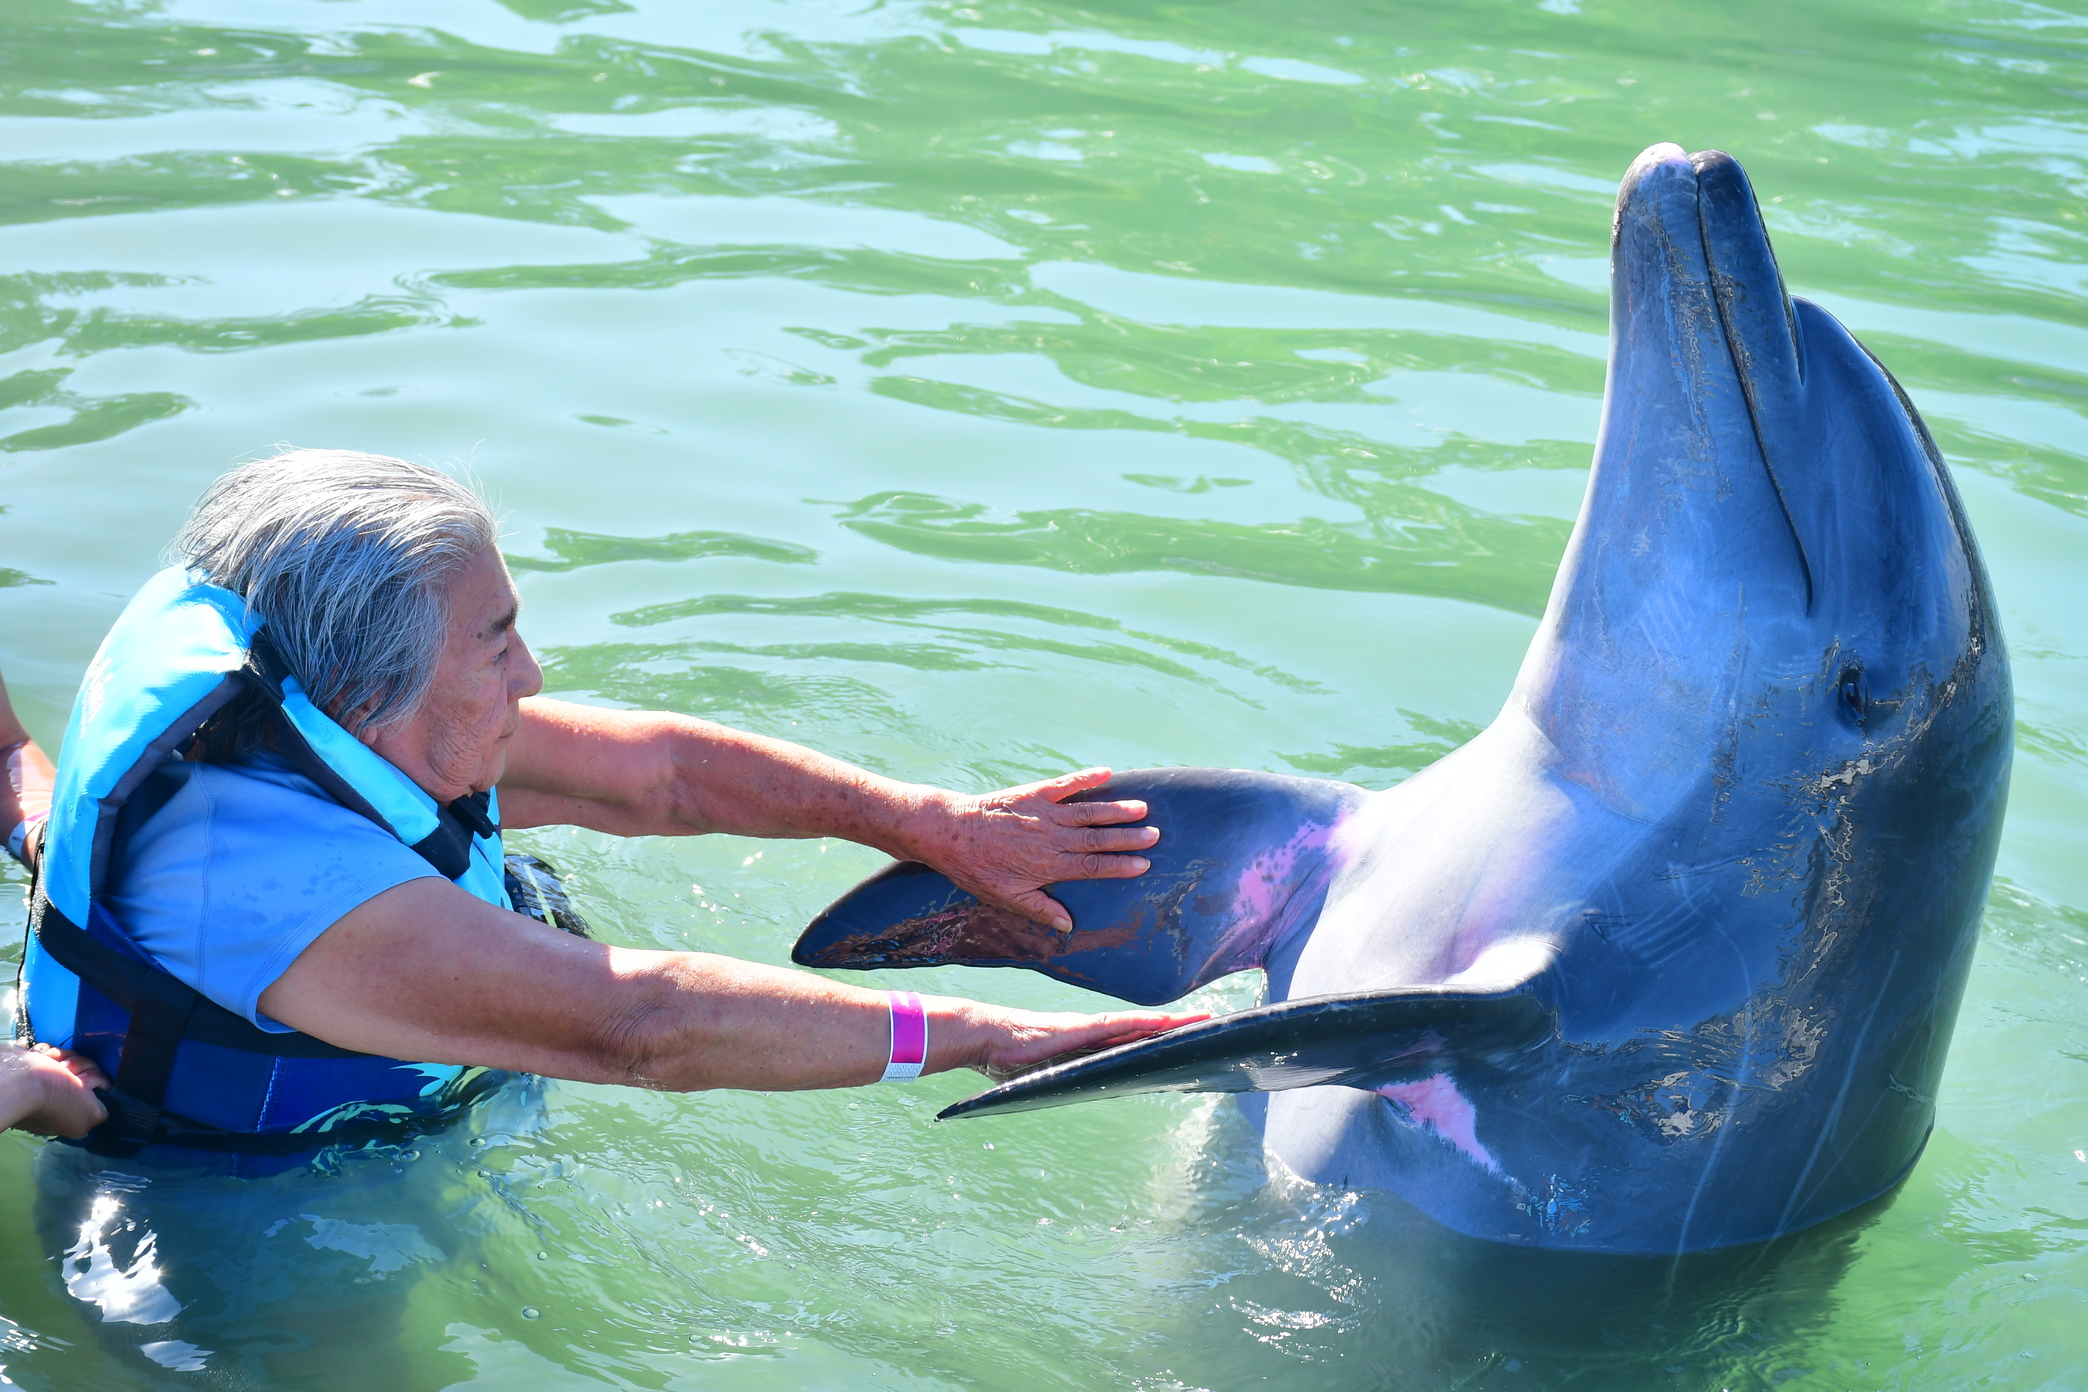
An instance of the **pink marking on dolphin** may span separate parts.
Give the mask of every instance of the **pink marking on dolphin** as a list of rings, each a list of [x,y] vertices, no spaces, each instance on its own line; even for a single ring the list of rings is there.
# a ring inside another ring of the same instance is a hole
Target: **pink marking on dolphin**
[[[1296,887],[1293,875],[1301,856],[1324,849],[1332,837],[1334,826],[1317,822],[1307,822],[1299,827],[1284,845],[1256,855],[1241,872],[1236,883],[1232,912],[1237,922],[1265,923],[1285,906]]]
[[[1471,1102],[1462,1095],[1450,1075],[1439,1073],[1417,1082],[1381,1085],[1374,1091],[1405,1108],[1405,1118],[1433,1132],[1458,1148],[1491,1173],[1501,1174],[1501,1168],[1487,1148],[1476,1139],[1476,1112]]]

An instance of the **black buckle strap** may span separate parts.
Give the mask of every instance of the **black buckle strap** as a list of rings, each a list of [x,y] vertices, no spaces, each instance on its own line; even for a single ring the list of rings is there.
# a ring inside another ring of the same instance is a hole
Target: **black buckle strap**
[[[591,933],[584,919],[573,906],[557,871],[550,864],[531,854],[510,851],[505,857],[505,888],[516,912],[582,938],[591,938]]]
[[[141,977],[133,1002],[114,1087],[103,1093],[110,1118],[88,1135],[87,1148],[91,1153],[121,1158],[131,1156],[157,1136],[161,1127],[162,1112],[177,1053],[200,993],[165,972],[153,971]]]
[[[31,901],[31,928],[41,949],[55,961],[137,1018],[141,1003],[161,980],[197,994],[152,964],[108,946],[71,921],[50,902],[39,886]],[[259,1054],[300,1058],[337,1059],[369,1057],[363,1053],[332,1045],[305,1034],[268,1032],[199,994],[185,1016],[185,1037],[205,1043]]]
[[[87,1133],[83,1146],[89,1153],[115,1158],[130,1158],[154,1139],[161,1126],[162,1113],[160,1105],[140,1102],[116,1086],[96,1092],[107,1112],[107,1119]]]

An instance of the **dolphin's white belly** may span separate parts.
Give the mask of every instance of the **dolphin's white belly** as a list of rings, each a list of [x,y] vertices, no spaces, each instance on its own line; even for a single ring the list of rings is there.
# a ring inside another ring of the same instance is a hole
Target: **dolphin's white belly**
[[[1336,830],[1332,851],[1338,864],[1317,926],[1282,981],[1272,972],[1272,1000],[1419,984],[1505,990],[1528,980],[1550,964],[1596,885],[1646,828],[1601,806],[1591,793],[1548,772],[1543,737],[1512,704],[1487,732],[1404,783],[1374,796]]]

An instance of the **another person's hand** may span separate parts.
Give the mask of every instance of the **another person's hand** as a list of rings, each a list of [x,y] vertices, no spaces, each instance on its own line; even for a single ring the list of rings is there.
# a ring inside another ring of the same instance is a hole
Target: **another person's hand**
[[[54,778],[53,766],[18,719],[9,702],[4,680],[0,680],[0,838],[11,838],[18,828],[23,834],[22,859],[33,867],[36,843],[27,833],[48,812]]]
[[[1137,877],[1150,863],[1136,852],[1151,848],[1161,839],[1157,827],[1133,825],[1146,817],[1149,807],[1141,800],[1069,803],[1066,798],[1108,782],[1110,769],[1093,768],[1055,778],[983,795],[944,793],[921,812],[912,837],[912,854],[982,899],[1064,932],[1072,927],[1071,914],[1043,887],[1072,880]]]
[[[41,1134],[79,1138],[107,1118],[107,1112],[94,1089],[109,1087],[109,1080],[95,1064],[78,1054],[44,1045],[30,1047],[9,1043],[0,1045],[0,1127],[16,1127]]]

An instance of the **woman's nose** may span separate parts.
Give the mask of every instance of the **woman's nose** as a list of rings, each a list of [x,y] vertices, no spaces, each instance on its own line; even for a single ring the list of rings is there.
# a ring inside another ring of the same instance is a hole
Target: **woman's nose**
[[[543,689],[543,677],[542,670],[533,653],[517,632],[513,637],[517,660],[510,663],[509,691],[511,700],[517,700],[536,695]]]

